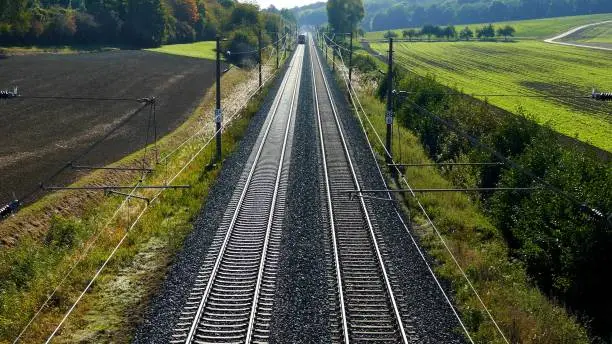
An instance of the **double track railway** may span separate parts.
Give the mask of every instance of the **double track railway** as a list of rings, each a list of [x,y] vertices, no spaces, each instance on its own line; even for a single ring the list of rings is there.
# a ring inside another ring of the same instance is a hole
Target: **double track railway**
[[[339,118],[333,95],[314,44],[308,39],[307,44],[298,46],[269,113],[218,231],[174,331],[172,343],[239,343],[268,342],[280,253],[283,218],[286,214],[285,204],[290,156],[293,147],[303,143],[293,143],[293,131],[305,49],[309,49],[315,112],[317,124],[324,185],[321,196],[324,200],[328,232],[332,273],[329,279],[333,289],[334,327],[334,341],[349,343],[371,341],[375,342],[408,343],[408,338],[368,208],[362,198],[349,199],[347,191],[361,188],[360,183]]]

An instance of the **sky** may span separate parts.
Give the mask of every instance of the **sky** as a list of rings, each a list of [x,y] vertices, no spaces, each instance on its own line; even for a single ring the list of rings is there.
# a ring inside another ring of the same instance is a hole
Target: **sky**
[[[260,8],[268,8],[271,4],[280,9],[283,8],[292,8],[298,6],[302,6],[307,5],[313,3],[323,1],[321,0],[255,0],[260,6]]]

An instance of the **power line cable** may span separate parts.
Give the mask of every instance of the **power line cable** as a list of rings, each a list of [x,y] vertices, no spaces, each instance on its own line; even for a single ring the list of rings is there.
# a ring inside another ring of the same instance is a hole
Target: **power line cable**
[[[89,153],[114,133],[121,128],[126,124],[132,119],[144,110],[144,109],[151,104],[147,101],[138,108],[131,113],[123,120],[111,130],[80,153],[63,166],[55,171],[42,181],[40,184],[43,185],[49,181],[52,180],[67,169],[72,166],[73,163],[79,160]],[[41,189],[38,187],[26,193],[18,199],[21,204]]]

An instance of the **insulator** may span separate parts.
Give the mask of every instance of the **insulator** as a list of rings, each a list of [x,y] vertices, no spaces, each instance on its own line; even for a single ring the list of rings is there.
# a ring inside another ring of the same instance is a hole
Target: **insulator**
[[[18,200],[14,200],[4,206],[0,208],[0,218],[4,219],[5,218],[16,212],[19,207],[20,203]]]
[[[593,92],[592,94],[592,98],[596,100],[607,101],[612,101],[612,92]]]
[[[18,96],[17,92],[13,91],[4,90],[0,90],[0,99],[5,99],[14,98]]]

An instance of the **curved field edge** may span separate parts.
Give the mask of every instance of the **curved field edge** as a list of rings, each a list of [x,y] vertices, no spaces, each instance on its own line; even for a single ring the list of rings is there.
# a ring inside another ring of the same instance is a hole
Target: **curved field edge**
[[[511,343],[590,343],[586,329],[560,305],[549,299],[533,284],[520,261],[509,261],[508,247],[503,236],[465,193],[431,193],[419,195],[419,199],[442,234],[447,244],[504,333]],[[412,229],[418,240],[435,262],[435,272],[438,277],[451,282],[452,288],[452,299],[475,343],[505,343],[458,270],[453,260],[433,230],[410,197],[404,198],[397,194],[400,207],[412,222]],[[384,135],[386,124],[384,119],[385,105],[374,96],[375,86],[370,82],[358,80],[353,85],[363,85],[356,90],[368,116],[379,135]],[[401,126],[395,126],[394,147],[402,147],[402,155],[411,163],[434,163],[428,157],[417,136],[411,131]],[[408,170],[406,177],[414,188],[451,188],[455,186],[435,167]],[[383,147],[379,144],[375,132],[366,124],[367,134],[374,147],[381,166],[385,164]],[[386,175],[391,187],[399,188],[390,176]]]
[[[612,13],[603,13],[605,14],[582,15],[576,16],[558,17],[538,19],[496,22],[491,23],[495,26],[500,26],[509,25],[513,26],[516,30],[515,36],[520,38],[539,39],[548,38],[571,29],[575,27],[600,21],[608,20],[612,19]],[[384,39],[384,34],[388,31],[377,31],[375,32],[369,32],[365,34],[366,39]],[[490,23],[477,23],[475,24],[455,24],[456,28],[461,29],[467,25],[473,32],[477,28]],[[407,28],[390,30],[397,34],[401,39],[402,31]]]
[[[165,45],[158,48],[146,49],[149,51],[189,57],[213,60],[217,59],[215,53],[216,41],[203,41],[201,42],[169,45]]]
[[[513,94],[543,97],[477,97],[510,112],[528,112],[539,124],[548,124],[557,131],[565,135],[593,145],[609,152],[612,152],[612,143],[609,139],[612,135],[612,103],[587,99],[593,87],[601,90],[612,89],[612,83],[605,72],[612,67],[611,52],[554,45],[532,41],[524,41],[512,43],[475,42],[400,43],[395,46],[396,54],[396,63],[421,75],[433,75],[439,81],[448,86],[458,88],[468,94]],[[372,48],[384,55],[387,48],[387,44],[375,43]]]
[[[561,41],[568,42],[591,43],[603,43],[612,46],[612,23],[604,23],[602,24],[593,26],[585,28],[567,36],[561,39]]]
[[[23,342],[41,342],[48,336],[112,249],[124,234],[127,227],[144,206],[144,202],[132,199],[109,226],[104,226],[120,203],[120,198],[105,198],[100,193],[88,192],[82,193],[66,192],[47,195],[0,224],[3,229],[38,224],[13,238],[9,245],[0,249],[0,342],[13,340],[45,300],[64,275],[90,244],[95,243],[83,260],[70,275],[23,337]],[[71,342],[75,340],[95,342],[126,342],[149,295],[162,278],[165,268],[191,228],[191,224],[221,166],[203,172],[203,167],[209,163],[215,146],[210,144],[174,183],[192,185],[191,189],[164,192],[154,206],[149,208],[106,269],[67,322],[68,331],[62,331],[58,340]],[[214,106],[214,86],[206,92],[204,98],[191,117],[176,130],[159,141],[158,147],[162,153],[168,152],[199,129],[205,127],[204,136],[210,136],[214,132],[211,113]],[[223,88],[229,91],[222,101],[227,114],[237,109],[246,99],[247,93],[257,87],[257,81],[250,77],[248,71],[232,69],[222,78]],[[202,146],[204,138],[198,137],[182,148],[164,164],[158,165],[156,171],[144,179],[147,184],[163,184]],[[249,115],[255,113],[264,93],[260,92],[224,134],[224,155],[233,150],[248,122]],[[126,174],[114,178],[107,171],[95,171],[72,185],[80,185],[100,183],[133,184],[138,180],[138,176]],[[137,166],[141,157],[142,151],[131,154],[111,166]],[[154,196],[151,192],[143,191],[142,196]],[[266,67],[263,72],[270,76],[271,68]]]

